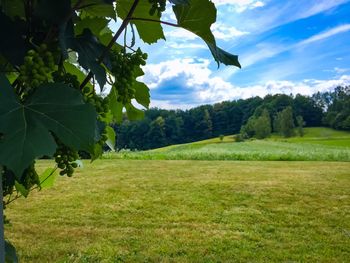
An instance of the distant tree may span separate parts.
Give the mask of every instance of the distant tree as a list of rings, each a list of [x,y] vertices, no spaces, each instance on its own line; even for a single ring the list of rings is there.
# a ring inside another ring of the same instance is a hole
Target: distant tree
[[[245,139],[253,137],[255,134],[255,126],[256,118],[255,116],[251,116],[253,117],[249,118],[246,124],[242,126],[240,132],[241,136]]]
[[[332,128],[346,130],[350,130],[349,124],[350,108],[350,86],[345,87],[338,87],[332,92],[327,94],[330,102],[329,102],[326,114],[324,119],[324,123]]]
[[[166,144],[165,135],[165,123],[163,117],[160,116],[150,123],[150,128],[147,135],[149,144],[149,148],[153,148],[160,147],[164,146]]]
[[[302,116],[306,126],[313,127],[322,125],[323,112],[323,108],[317,105],[317,104],[312,98],[312,97],[300,95],[301,94],[297,94],[294,99],[294,107],[293,105],[294,116]]]
[[[206,108],[202,111],[201,111],[199,115],[201,117],[197,117],[197,119],[194,126],[195,132],[197,135],[197,140],[200,139],[206,139],[212,137],[213,126],[210,114],[207,108]]]
[[[292,137],[294,134],[294,126],[295,128],[293,117],[293,112],[292,107],[289,106],[280,112],[278,112],[274,122],[274,127],[275,131],[279,133],[285,137]]]
[[[305,124],[303,117],[299,115],[299,116],[296,117],[296,119],[298,131],[299,136],[302,137],[304,136],[304,131],[303,126],[304,128]]]
[[[266,109],[264,109],[261,114],[261,116],[256,119],[255,118],[254,127],[255,137],[259,139],[263,139],[269,137],[271,134],[271,121],[269,113]]]
[[[180,143],[182,142],[183,130],[183,121],[181,116],[177,116],[176,114],[171,114],[165,118],[165,135],[167,140],[167,144],[173,144]]]

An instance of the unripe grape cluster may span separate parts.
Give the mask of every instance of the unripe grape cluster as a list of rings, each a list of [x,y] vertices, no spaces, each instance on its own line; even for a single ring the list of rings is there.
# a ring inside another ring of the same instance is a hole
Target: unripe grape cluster
[[[152,17],[157,11],[157,14],[160,18],[161,12],[165,11],[166,5],[166,0],[149,0],[149,2],[152,6],[149,12],[149,13]]]
[[[25,170],[22,175],[20,182],[25,188],[29,190],[30,189],[35,185],[40,185],[40,181],[39,176],[36,171],[34,163],[27,168]]]
[[[85,89],[83,92],[85,91],[84,96],[85,94],[86,101],[94,106],[96,110],[98,116],[98,120],[103,123],[105,122],[104,119],[107,115],[109,111],[109,101],[108,96],[104,98],[98,95],[93,91],[88,90],[90,89]],[[102,146],[103,146],[107,139],[107,131],[106,129],[107,125],[106,123],[105,127],[101,133],[100,140],[96,143]]]
[[[146,64],[145,60],[147,59],[147,54],[142,52],[139,48],[138,50],[132,53],[116,52],[113,53],[111,58],[112,62],[112,73],[115,77],[115,81],[113,85],[116,89],[118,93],[118,97],[117,100],[123,104],[127,104],[131,102],[135,95],[135,90],[133,85],[137,76],[136,77],[137,70],[140,66],[140,65],[144,66]]]
[[[79,80],[78,80],[77,76],[69,73],[61,73],[58,71],[56,71],[52,73],[52,77],[54,81],[55,82],[67,84],[69,86],[75,89],[79,90],[80,86]]]
[[[47,48],[47,44],[43,44],[35,50],[33,49],[28,51],[27,55],[24,58],[24,64],[20,66],[20,75],[18,80],[24,88],[21,95],[24,97],[34,90],[35,88],[44,83],[49,81],[51,77],[51,72],[55,70],[56,66],[54,56]]]
[[[74,170],[78,166],[76,162],[75,161],[80,158],[79,157],[78,152],[61,143],[57,140],[58,146],[54,155],[55,161],[57,164],[57,166],[60,170],[60,175],[66,175],[69,177],[73,176]]]
[[[1,172],[2,172],[1,179],[2,177],[2,184],[3,196],[10,195],[14,192],[13,191],[15,184],[15,176],[12,171],[9,170],[5,167],[4,166]]]

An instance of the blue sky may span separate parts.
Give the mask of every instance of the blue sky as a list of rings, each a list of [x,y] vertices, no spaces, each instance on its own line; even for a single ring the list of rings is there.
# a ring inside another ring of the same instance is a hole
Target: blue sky
[[[142,45],[142,49],[149,53],[148,65],[144,68],[146,74],[142,79],[151,89],[152,106],[171,109],[178,108],[183,109],[205,104],[254,96],[264,96],[269,93],[303,94],[310,95],[318,91],[324,91],[332,89],[338,85],[350,85],[350,0],[214,0],[218,10],[217,21],[212,27],[218,46],[230,52],[238,55],[242,65],[242,69],[222,65],[219,69],[202,40],[184,30],[167,26],[163,26],[167,41],[160,41],[156,44],[151,46],[146,44]],[[162,17],[163,21],[176,22],[175,18],[170,9]]]

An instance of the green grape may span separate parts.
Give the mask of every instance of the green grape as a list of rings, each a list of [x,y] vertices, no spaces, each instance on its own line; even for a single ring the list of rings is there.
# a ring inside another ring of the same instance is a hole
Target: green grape
[[[57,71],[56,71],[52,73],[52,77],[55,83],[64,83],[73,88],[79,90],[80,88],[80,83],[77,77],[77,76],[74,75],[69,73],[61,73]]]
[[[40,185],[40,182],[39,177],[35,169],[35,167],[34,163],[24,170],[24,171],[19,182],[21,184],[28,190],[32,188],[35,185]]]
[[[5,167],[3,167],[2,172],[2,182],[3,196],[10,195],[12,194],[14,189],[15,183],[15,176],[12,171],[9,170]]]
[[[149,13],[152,17],[157,11],[157,14],[160,18],[161,14],[161,12],[165,11],[166,5],[166,0],[149,0],[149,3],[152,5],[150,11],[149,9]]]
[[[118,93],[118,97],[117,100],[123,104],[127,104],[131,102],[131,101],[135,96],[135,90],[133,85],[135,81],[137,69],[142,65],[146,65],[145,59],[147,59],[147,54],[143,53],[139,48],[136,52],[130,53],[114,52],[112,55],[112,73],[115,77],[115,81],[113,84]]]
[[[29,50],[24,58],[24,64],[20,66],[19,71],[19,79],[21,87],[19,96],[23,100],[35,90],[39,86],[44,83],[49,82],[51,78],[50,72],[54,71],[56,66],[55,66],[53,53],[49,51],[48,52],[46,44],[43,44],[35,50]]]
[[[56,138],[56,141],[58,145],[58,147],[54,155],[57,166],[61,171],[59,173],[61,176],[66,175],[70,178],[72,176],[74,172],[74,168],[78,167],[77,166],[75,162],[79,157],[78,152],[67,146],[62,143]]]

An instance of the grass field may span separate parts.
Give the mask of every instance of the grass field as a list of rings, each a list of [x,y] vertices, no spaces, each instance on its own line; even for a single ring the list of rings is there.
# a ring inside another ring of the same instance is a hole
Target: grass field
[[[12,224],[6,227],[6,236],[16,245],[22,262],[211,262],[349,262],[350,252],[350,162],[282,162],[196,161],[170,161],[116,160],[97,160],[92,164],[87,164],[72,178],[60,177],[53,188],[34,193],[26,200],[17,200],[6,209],[6,213]],[[48,166],[48,161],[40,161],[41,168]]]
[[[282,160],[289,161],[350,161],[350,132],[337,131],[327,128],[305,128],[305,137],[294,137],[286,139],[275,135],[268,139],[264,140],[252,140],[238,143],[234,141],[234,136],[226,136],[222,142],[217,138],[191,143],[179,145],[174,145],[153,150],[137,152],[126,151],[122,151],[118,153],[111,153],[104,156],[104,158],[135,159],[174,160],[259,160],[263,161],[267,160],[272,161]]]

